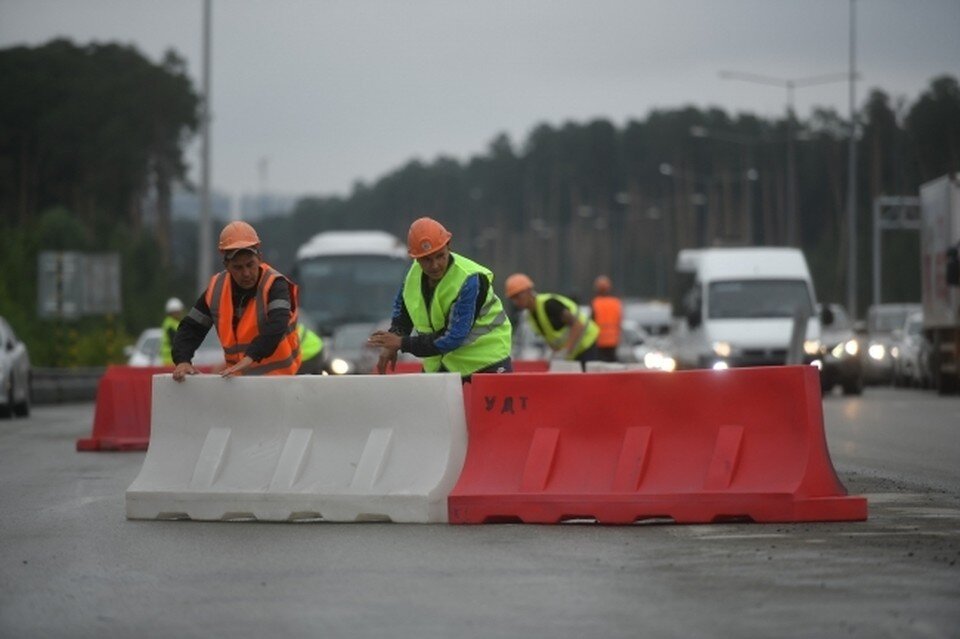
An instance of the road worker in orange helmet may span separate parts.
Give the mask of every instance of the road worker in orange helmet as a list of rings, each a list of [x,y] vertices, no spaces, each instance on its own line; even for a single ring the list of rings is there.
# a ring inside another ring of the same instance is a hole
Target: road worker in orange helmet
[[[592,318],[597,324],[599,328],[599,335],[597,341],[598,353],[600,361],[613,362],[617,361],[617,349],[620,339],[623,313],[621,300],[611,293],[612,283],[609,277],[605,275],[600,275],[595,279],[594,288],[595,295],[591,302]]]
[[[440,222],[428,217],[421,217],[411,224],[408,234],[408,253],[413,261],[395,300],[390,330],[373,332],[367,343],[381,349],[377,370],[382,374],[395,367],[399,350],[421,358],[425,372],[457,372],[466,381],[475,373],[499,373],[512,371],[511,350],[512,327],[493,285],[494,276],[490,269],[450,250],[452,235]]]
[[[576,303],[568,298],[558,294],[537,292],[533,280],[525,273],[514,273],[505,280],[505,294],[517,308],[527,311],[527,319],[533,331],[542,336],[551,350],[569,360],[577,360],[583,368],[586,362],[596,360],[598,356],[596,341],[600,331],[597,324],[580,311]]]
[[[298,289],[294,283],[262,260],[260,239],[253,226],[241,220],[226,224],[220,235],[218,246],[225,269],[212,277],[206,289],[180,324],[173,343],[174,379],[178,381],[197,373],[191,362],[193,355],[212,326],[216,330],[224,350],[226,366],[220,373],[223,378],[241,375],[293,375],[301,365],[300,345],[297,331],[298,309]]]

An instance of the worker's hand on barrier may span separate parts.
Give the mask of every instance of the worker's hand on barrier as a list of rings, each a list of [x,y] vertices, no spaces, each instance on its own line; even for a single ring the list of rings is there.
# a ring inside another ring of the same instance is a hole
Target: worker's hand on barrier
[[[368,339],[367,344],[381,349],[377,367],[378,372],[382,374],[386,373],[389,364],[390,370],[395,370],[399,351],[403,340],[400,336],[388,331],[375,331]]]
[[[240,361],[233,365],[224,369],[220,374],[222,378],[226,378],[239,375],[254,362],[249,356],[244,356]]]
[[[195,375],[199,373],[190,362],[182,362],[177,364],[172,375],[174,380],[181,383],[187,375]]]
[[[387,370],[395,371],[398,358],[398,352],[383,348],[380,354],[377,365],[377,370],[379,374],[386,374]]]

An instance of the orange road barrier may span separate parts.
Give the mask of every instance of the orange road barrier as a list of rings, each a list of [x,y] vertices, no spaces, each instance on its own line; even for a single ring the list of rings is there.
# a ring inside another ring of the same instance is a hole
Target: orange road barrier
[[[93,430],[90,437],[78,439],[76,443],[76,451],[140,451],[147,450],[150,434],[151,391],[153,375],[172,372],[172,367],[147,367],[109,366],[98,384]]]
[[[416,361],[398,361],[394,370],[387,368],[387,374],[394,374],[423,373],[422,363],[418,360]]]
[[[623,524],[666,518],[680,524],[731,521],[777,522],[865,520],[868,514],[865,497],[848,496],[832,465],[825,440],[818,371],[812,367],[794,366],[669,373],[525,374],[476,376],[466,398],[469,445],[464,469],[448,500],[450,523],[520,522],[552,523],[589,518],[605,524]]]
[[[516,360],[512,361],[514,372],[519,373],[548,372],[550,367],[550,362],[547,360]]]

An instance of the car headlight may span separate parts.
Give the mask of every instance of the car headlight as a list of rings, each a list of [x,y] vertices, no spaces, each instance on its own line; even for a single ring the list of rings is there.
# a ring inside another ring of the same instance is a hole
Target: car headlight
[[[883,360],[886,356],[886,349],[883,344],[878,343],[874,343],[869,346],[868,351],[868,355],[873,359],[878,361]]]
[[[330,368],[333,373],[337,375],[344,375],[348,373],[350,369],[350,364],[346,360],[339,358],[334,358],[330,364]]]
[[[832,348],[830,352],[834,358],[841,359],[846,356],[855,357],[859,351],[859,344],[855,339],[851,339],[844,342],[841,342]]]
[[[804,351],[807,355],[814,355],[819,353],[821,345],[819,340],[806,340],[803,347]]]
[[[676,362],[674,358],[668,356],[664,356],[661,366],[661,370],[669,372],[676,370],[677,366]]]
[[[900,354],[900,350],[898,346],[893,346],[890,350],[890,354],[892,358],[897,359],[899,358]]]
[[[852,356],[856,356],[859,351],[859,343],[854,339],[850,339],[843,345],[843,349],[848,355]]]
[[[732,352],[732,348],[729,342],[725,341],[718,341],[713,343],[712,347],[715,354],[720,357],[726,358],[730,356]]]
[[[649,369],[656,370],[661,370],[664,358],[662,353],[658,351],[652,351],[645,354],[643,359],[644,366]]]

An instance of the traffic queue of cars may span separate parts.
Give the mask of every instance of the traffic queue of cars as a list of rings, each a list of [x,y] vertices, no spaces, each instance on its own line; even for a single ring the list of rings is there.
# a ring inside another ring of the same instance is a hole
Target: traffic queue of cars
[[[926,388],[931,384],[930,347],[922,332],[923,314],[918,305],[900,304],[875,305],[868,310],[866,324],[856,325],[841,305],[832,303],[815,307],[821,325],[818,355],[822,389],[826,393],[839,386],[845,395],[859,395],[867,384],[891,384]],[[617,361],[653,370],[670,371],[677,369],[676,346],[669,325],[659,317],[653,324],[638,317],[624,318],[617,354]],[[0,316],[0,417],[25,416],[30,412],[31,365],[26,345],[20,341],[8,323]],[[387,323],[346,323],[326,339],[323,352],[325,375],[368,374],[375,372],[378,351],[366,345],[368,335]],[[142,367],[163,365],[160,359],[161,328],[150,328],[143,331],[134,345],[126,348],[127,365]],[[522,314],[514,323],[514,359],[549,359],[551,354],[541,338],[534,334]],[[193,358],[194,365],[216,368],[223,364],[223,352],[215,331],[210,331]],[[643,303],[631,300],[631,310],[643,307]],[[416,359],[408,354],[400,354],[403,359]]]

